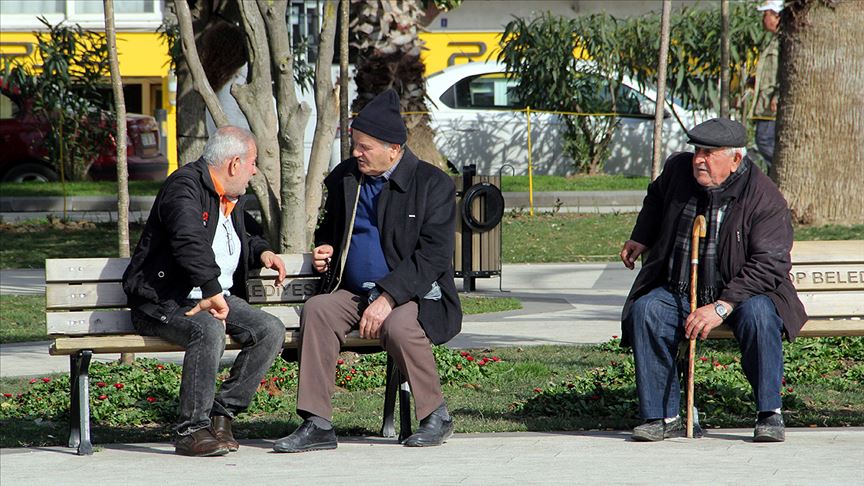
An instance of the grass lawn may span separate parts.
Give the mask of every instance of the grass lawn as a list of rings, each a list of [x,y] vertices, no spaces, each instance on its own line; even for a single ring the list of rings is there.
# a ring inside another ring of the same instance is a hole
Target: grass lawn
[[[464,355],[441,348],[435,351],[449,407],[455,418],[457,433],[610,429],[628,429],[639,423],[631,354],[621,350],[615,340],[596,346],[532,346],[463,351]],[[786,373],[783,393],[785,422],[790,426],[864,426],[864,392],[859,385],[864,369],[864,338],[823,339],[801,339],[786,345]],[[139,358],[134,367],[95,364],[91,372],[91,393],[93,413],[93,436],[96,443],[170,441],[170,425],[176,417],[176,388],[179,384],[179,366]],[[60,445],[65,441],[68,400],[68,375],[57,374],[30,382],[27,378],[0,379],[0,447],[31,445]],[[696,394],[703,427],[752,427],[755,413],[749,387],[741,373],[736,346],[730,339],[699,344],[697,377]],[[338,367],[337,380],[350,370],[356,371],[354,383],[338,387],[334,400],[334,423],[340,435],[378,435],[383,398],[383,361],[381,354],[362,357],[343,352],[346,363]],[[294,411],[296,395],[296,365],[279,361],[268,374],[267,385],[261,386],[248,413],[239,416],[234,429],[238,438],[277,438],[285,435],[299,424]],[[112,386],[123,382],[122,390]]]
[[[25,182],[21,183],[0,183],[0,194],[5,197],[62,197],[64,193],[62,185],[58,182]],[[88,181],[84,182],[67,182],[65,188],[67,196],[94,196],[117,195],[117,183],[108,181]],[[128,186],[129,194],[133,196],[156,195],[162,183],[153,181],[130,181]]]
[[[602,214],[548,213],[531,217],[524,213],[507,213],[503,223],[503,259],[505,263],[616,261],[622,244],[628,238],[636,217],[635,213]],[[115,223],[70,222],[40,220],[16,224],[0,223],[0,268],[44,268],[44,259],[49,258],[82,257],[114,257],[118,255]],[[796,227],[796,240],[864,239],[864,224],[850,226]],[[133,248],[139,237],[143,226],[133,223],[130,227]]]
[[[532,178],[534,192],[570,191],[617,191],[632,190],[645,191],[650,181],[650,177],[631,177],[619,175],[576,175],[564,177],[540,175]],[[530,189],[528,176],[502,176],[501,188],[502,192],[526,192]]]

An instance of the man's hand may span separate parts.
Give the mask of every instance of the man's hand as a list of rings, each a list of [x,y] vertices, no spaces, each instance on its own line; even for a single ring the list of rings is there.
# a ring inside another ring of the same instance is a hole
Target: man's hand
[[[330,260],[334,253],[333,247],[327,244],[316,247],[313,251],[312,255],[313,259],[313,266],[317,272],[322,273],[326,272],[329,268]]]
[[[380,296],[371,303],[365,310],[360,320],[359,327],[360,337],[366,339],[378,339],[380,336],[380,331],[383,324],[392,311],[395,306],[395,301],[387,292],[383,292]]]
[[[624,243],[623,248],[620,253],[621,260],[628,269],[633,270],[635,266],[635,260],[648,248],[644,245],[633,240],[629,240]]]
[[[689,340],[692,335],[695,338],[701,337],[704,341],[713,329],[719,326],[723,323],[723,319],[717,314],[713,303],[706,305],[698,308],[687,317],[685,324],[685,335]]]
[[[286,274],[286,269],[284,263],[280,257],[271,251],[267,250],[261,254],[260,258],[262,265],[266,268],[274,269],[278,271],[278,275],[276,279],[275,284],[277,287],[281,285],[285,278]]]
[[[191,316],[196,314],[201,311],[209,311],[213,317],[220,320],[225,325],[225,319],[227,318],[229,311],[228,305],[222,292],[207,298],[202,299],[191,309],[184,314],[187,316]]]

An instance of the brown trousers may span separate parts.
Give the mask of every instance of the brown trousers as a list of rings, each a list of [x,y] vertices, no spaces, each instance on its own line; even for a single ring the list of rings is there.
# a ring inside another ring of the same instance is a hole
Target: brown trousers
[[[331,399],[335,386],[335,371],[339,352],[347,333],[358,326],[362,312],[365,308],[365,299],[345,290],[339,290],[333,293],[314,296],[304,304],[301,316],[299,376],[297,403],[296,409],[332,420],[332,406]],[[401,373],[406,376],[414,396],[415,412],[418,419],[424,419],[444,402],[439,378],[430,343],[417,319],[418,307],[414,301],[395,307],[383,324],[380,338],[382,346],[395,361]]]

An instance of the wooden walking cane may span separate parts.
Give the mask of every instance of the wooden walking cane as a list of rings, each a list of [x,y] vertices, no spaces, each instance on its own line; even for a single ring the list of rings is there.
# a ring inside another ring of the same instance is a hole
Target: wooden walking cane
[[[691,246],[690,304],[690,313],[694,312],[697,307],[697,278],[699,258],[699,239],[706,237],[706,221],[704,215],[698,215],[695,219],[693,224]],[[696,334],[691,334],[689,341],[688,364],[687,393],[687,404],[686,437],[693,438],[693,427],[694,419],[693,415],[694,403],[694,382],[695,360],[696,338]]]

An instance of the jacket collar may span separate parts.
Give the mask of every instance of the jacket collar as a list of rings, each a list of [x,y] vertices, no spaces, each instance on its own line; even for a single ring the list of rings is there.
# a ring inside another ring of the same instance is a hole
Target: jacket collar
[[[389,179],[391,186],[395,184],[395,185],[399,190],[404,192],[408,187],[411,180],[414,176],[419,160],[407,146],[403,155],[400,161],[391,175]]]

